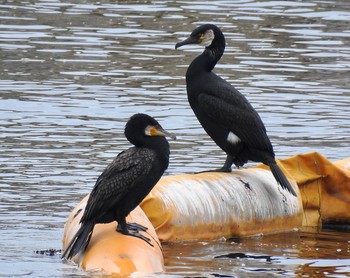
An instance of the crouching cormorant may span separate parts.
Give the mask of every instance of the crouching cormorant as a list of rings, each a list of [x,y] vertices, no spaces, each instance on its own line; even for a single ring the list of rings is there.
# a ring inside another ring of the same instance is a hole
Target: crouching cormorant
[[[163,129],[159,123],[153,118],[145,114],[135,114],[128,121],[125,127],[125,136],[134,146],[120,153],[108,166],[98,178],[94,187],[90,195],[83,215],[80,221],[81,226],[63,253],[62,258],[70,259],[79,252],[85,250],[91,237],[95,224],[102,223],[108,223],[114,221],[118,222],[116,230],[123,234],[133,236],[144,240],[151,245],[150,240],[138,232],[148,230],[141,225],[134,223],[127,223],[125,219],[128,214],[142,201],[155,185],[168,167],[170,151],[168,142],[164,136],[175,137]]]
[[[267,135],[265,127],[259,115],[244,96],[229,83],[214,73],[212,71],[224,52],[225,48],[225,39],[223,34],[219,28],[212,24],[205,24],[193,30],[190,36],[185,40],[176,44],[176,49],[184,45],[191,44],[197,44],[205,47],[204,52],[193,60],[186,72],[186,78],[188,101],[196,116],[204,129],[220,148],[226,152],[227,158],[223,167],[217,170],[223,172],[230,172],[233,163],[238,167],[242,166],[249,160],[257,162],[261,162],[269,166],[275,178],[280,185],[296,196],[295,192],[280,168],[276,163],[274,151],[271,143]]]

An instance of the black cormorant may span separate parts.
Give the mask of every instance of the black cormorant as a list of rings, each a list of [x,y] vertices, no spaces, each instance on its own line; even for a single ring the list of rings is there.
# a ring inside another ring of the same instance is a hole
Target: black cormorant
[[[139,231],[146,231],[147,228],[135,223],[127,223],[125,219],[128,214],[142,201],[155,185],[168,167],[170,151],[168,142],[164,136],[176,137],[165,131],[155,119],[145,114],[135,114],[128,121],[125,127],[125,136],[134,146],[120,153],[108,166],[98,178],[94,187],[90,195],[83,215],[80,221],[81,226],[63,253],[62,258],[70,259],[80,251],[85,250],[88,244],[93,231],[94,225],[100,223],[108,223],[114,221],[118,221],[117,230],[123,234],[141,238],[151,245],[150,239],[140,234]]]
[[[196,116],[204,129],[220,148],[226,152],[227,158],[223,167],[217,170],[223,172],[230,172],[233,163],[238,167],[242,166],[249,160],[257,162],[261,162],[269,166],[278,183],[294,195],[297,195],[282,171],[276,163],[274,151],[271,143],[267,135],[265,127],[259,115],[244,96],[229,83],[214,73],[212,71],[224,52],[225,48],[225,39],[223,34],[217,26],[212,24],[205,24],[193,30],[190,36],[185,40],[176,44],[176,49],[184,45],[191,44],[197,44],[205,47],[204,52],[193,60],[186,72],[186,78],[188,101]]]

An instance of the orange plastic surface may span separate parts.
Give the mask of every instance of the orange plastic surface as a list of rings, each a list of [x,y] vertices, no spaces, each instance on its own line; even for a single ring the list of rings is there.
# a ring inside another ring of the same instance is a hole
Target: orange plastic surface
[[[350,158],[333,163],[328,160],[318,152],[298,155],[281,161],[284,167],[295,180],[298,184],[304,209],[303,226],[320,226],[325,222],[341,223],[345,222],[350,224]]]
[[[127,222],[136,222],[148,228],[147,233],[142,233],[151,239],[152,247],[143,240],[130,236],[123,235],[115,230],[117,225],[116,222],[105,224],[96,224],[87,250],[81,254],[76,255],[72,260],[85,270],[91,271],[100,270],[108,274],[114,273],[126,276],[134,272],[143,273],[152,273],[164,271],[164,262],[160,243],[153,227],[144,213],[138,206],[127,218]],[[86,196],[74,209],[70,215],[65,227],[63,241],[63,250],[67,246],[69,242],[79,228],[79,222],[83,212],[80,212],[74,219],[74,215],[80,210],[84,210],[88,196]]]
[[[203,240],[247,236],[292,230],[301,226],[303,213],[301,199],[294,196],[279,186],[269,170],[256,169],[246,169],[225,173],[211,172],[196,174],[187,174],[172,176],[166,176],[162,178],[140,205],[156,229],[160,241]],[[295,182],[291,181],[298,195],[298,188]]]
[[[116,222],[96,225],[89,246],[85,252],[72,259],[85,270],[102,270],[107,273],[116,273],[125,277],[133,272],[152,273],[164,271],[164,262],[158,236],[161,241],[196,240],[206,240],[226,237],[245,236],[285,231],[304,226],[318,226],[330,221],[350,223],[350,158],[333,163],[318,153],[310,153],[295,156],[278,162],[290,180],[297,194],[297,198],[281,188],[264,165],[260,165],[255,168],[236,170],[231,173],[217,173],[187,174],[163,177],[149,195],[140,205],[145,213],[138,206],[127,219],[128,222],[136,222],[149,228],[146,235],[151,238],[154,248],[139,239],[115,232]],[[65,226],[63,242],[64,249],[78,228],[82,211],[74,218],[75,213],[85,208],[88,195],[72,212]]]

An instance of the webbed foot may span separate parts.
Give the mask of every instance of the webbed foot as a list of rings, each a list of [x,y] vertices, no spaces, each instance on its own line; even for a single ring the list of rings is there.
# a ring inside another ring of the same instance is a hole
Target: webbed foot
[[[139,233],[140,231],[144,232],[147,231],[148,228],[136,223],[125,223],[125,225],[118,224],[116,230],[117,231],[125,235],[127,235],[135,237],[143,240],[147,243],[152,247],[154,247],[154,246],[149,238]]]

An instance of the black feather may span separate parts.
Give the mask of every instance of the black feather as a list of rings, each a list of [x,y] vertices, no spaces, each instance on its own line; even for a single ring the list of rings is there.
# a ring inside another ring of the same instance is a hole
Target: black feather
[[[296,195],[296,194],[293,188],[284,174],[279,166],[274,162],[272,162],[268,164],[272,172],[272,173],[277,181],[281,186],[283,188],[287,190],[293,194],[295,197]]]
[[[88,222],[81,225],[81,226],[68,245],[65,250],[61,257],[64,258],[70,259],[76,255],[80,250],[85,250],[89,242],[95,223],[93,222]]]

